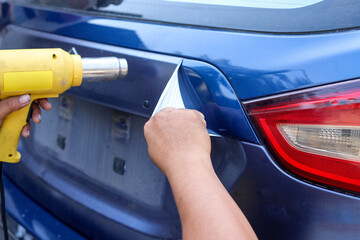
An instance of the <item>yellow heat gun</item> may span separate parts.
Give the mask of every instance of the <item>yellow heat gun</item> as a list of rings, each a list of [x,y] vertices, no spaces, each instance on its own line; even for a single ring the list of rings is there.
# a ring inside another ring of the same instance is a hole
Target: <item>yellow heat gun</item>
[[[83,81],[98,81],[115,80],[126,76],[128,68],[126,59],[114,57],[90,58],[82,58],[78,55],[72,55],[60,49],[25,49],[23,50],[0,50],[0,100],[4,99],[11,96],[30,94],[32,101],[42,98],[55,98],[73,86],[80,86]],[[5,118],[0,129],[0,161],[15,163],[19,161],[21,156],[17,149],[22,129],[26,124],[27,117],[29,112],[30,104],[28,106],[10,114]]]

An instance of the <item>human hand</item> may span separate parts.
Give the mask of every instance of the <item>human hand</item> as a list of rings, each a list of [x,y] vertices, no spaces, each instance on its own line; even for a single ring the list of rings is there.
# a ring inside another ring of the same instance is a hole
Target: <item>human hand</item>
[[[21,96],[10,97],[0,101],[0,128],[1,126],[3,121],[7,115],[24,107],[31,103],[30,95],[26,94]],[[32,106],[32,120],[36,123],[40,123],[41,119],[41,111],[40,107],[48,111],[52,108],[52,105],[49,103],[47,99],[37,99],[39,100],[35,100],[33,105]],[[29,121],[26,126],[22,129],[22,135],[25,137],[29,137],[31,126]]]
[[[222,184],[215,172],[212,166],[210,158],[211,145],[210,138],[206,129],[206,123],[203,115],[199,112],[194,110],[167,108],[160,111],[145,124],[144,128],[144,132],[148,147],[149,154],[152,160],[165,174],[169,181],[180,216],[182,228],[182,233],[183,239],[210,239],[233,239],[257,239],[257,238],[248,221]]]
[[[149,154],[152,160],[160,169],[164,174],[168,176],[180,169],[192,168],[193,166],[202,161],[206,161],[205,165],[211,164],[210,157],[211,145],[210,138],[206,129],[206,123],[203,114],[194,110],[183,109],[165,108],[159,112],[146,123],[144,127],[144,132],[148,147]]]

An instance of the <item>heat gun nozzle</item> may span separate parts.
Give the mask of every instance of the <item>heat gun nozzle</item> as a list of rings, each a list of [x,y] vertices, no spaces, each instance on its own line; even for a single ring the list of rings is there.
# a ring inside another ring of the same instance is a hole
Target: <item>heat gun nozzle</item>
[[[103,57],[99,58],[82,58],[83,81],[91,82],[106,81],[117,80],[115,79],[123,78],[127,75],[128,69],[128,65],[126,59],[122,58],[112,57]]]

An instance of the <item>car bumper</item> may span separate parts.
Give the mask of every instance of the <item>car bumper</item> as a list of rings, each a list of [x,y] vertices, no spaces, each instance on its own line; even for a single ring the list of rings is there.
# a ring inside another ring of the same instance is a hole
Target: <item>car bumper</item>
[[[48,239],[71,240],[81,240],[85,238],[51,214],[30,198],[4,174],[3,178],[5,190],[5,196],[6,210],[9,216],[9,227],[10,235],[20,238],[28,234],[24,232],[20,233],[20,229],[23,228],[32,235],[39,239]]]

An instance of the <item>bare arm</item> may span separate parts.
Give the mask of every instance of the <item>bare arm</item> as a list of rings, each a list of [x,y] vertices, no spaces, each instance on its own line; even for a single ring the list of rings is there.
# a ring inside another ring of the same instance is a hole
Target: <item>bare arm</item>
[[[183,229],[183,239],[258,239],[247,220],[241,211],[223,186],[215,173],[210,160],[210,152],[211,148],[210,139],[206,130],[206,123],[202,114],[196,111],[183,109],[179,110],[171,109],[164,109],[152,118],[145,126],[145,136],[148,143],[149,152],[150,156],[154,162],[164,173],[168,177],[180,215]]]

